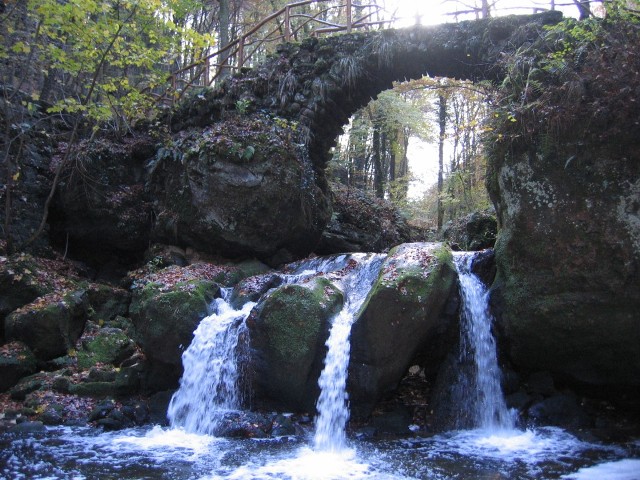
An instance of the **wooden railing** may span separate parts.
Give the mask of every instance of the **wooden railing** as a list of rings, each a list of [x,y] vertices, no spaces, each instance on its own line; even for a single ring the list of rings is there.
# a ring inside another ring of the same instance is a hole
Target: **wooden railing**
[[[350,33],[356,29],[379,27],[393,22],[393,20],[370,20],[377,14],[382,13],[382,8],[374,4],[357,4],[352,0],[347,0],[338,5],[331,5],[312,14],[298,11],[300,8],[308,5],[325,3],[330,0],[301,0],[287,5],[264,18],[229,44],[172,73],[171,80],[174,92],[179,92],[178,99],[191,87],[210,85],[227,72],[243,68],[268,43],[285,42],[301,39],[301,32],[312,37],[344,31]],[[331,22],[321,18],[333,10],[340,10],[345,9],[345,24]],[[360,12],[360,17],[354,19],[354,12]],[[263,32],[269,25],[276,25],[269,30]]]

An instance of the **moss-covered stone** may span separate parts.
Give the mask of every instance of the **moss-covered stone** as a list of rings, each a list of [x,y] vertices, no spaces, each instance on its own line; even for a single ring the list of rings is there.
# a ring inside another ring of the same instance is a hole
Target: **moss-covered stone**
[[[339,310],[343,300],[342,294],[329,280],[322,278],[316,278],[305,284],[290,284],[277,288],[257,305],[248,322],[251,333],[250,338],[253,351],[259,352],[260,357],[255,362],[255,382],[258,391],[290,408],[302,410],[312,408],[317,396],[317,381],[324,356],[324,343],[328,335],[329,319]]]
[[[501,227],[495,247],[497,274],[492,290],[492,298],[511,361],[519,368],[533,371],[546,370],[565,383],[599,389],[602,396],[625,389],[636,393],[640,384],[640,287],[640,127],[637,104],[640,100],[640,57],[627,54],[640,48],[640,33],[634,20],[614,12],[605,19],[579,23],[571,19],[547,31],[525,51],[503,58],[507,77],[495,97],[497,110],[492,117],[491,134],[486,143],[488,158],[488,187]]]
[[[91,381],[93,378],[86,378],[90,381],[69,385],[69,393],[80,396],[99,398],[114,397],[122,397],[138,393],[140,385],[140,373],[138,369],[133,367],[112,370],[114,375],[109,375],[109,377],[100,376],[93,376],[99,381]]]
[[[34,301],[38,298],[51,293],[55,290],[67,289],[72,290],[77,288],[77,279],[73,275],[63,276],[58,271],[70,270],[69,265],[59,261],[46,260],[23,253],[5,257],[0,257],[0,341],[4,340],[4,319],[9,313]]]
[[[13,312],[5,320],[5,331],[7,338],[22,341],[27,345],[40,360],[48,360],[61,356],[74,347],[75,343],[82,333],[88,314],[88,304],[86,290],[69,291],[63,295],[55,294],[49,296],[41,297],[36,301]]]
[[[352,410],[356,416],[367,416],[383,394],[396,386],[406,371],[419,348],[431,348],[427,345],[448,327],[440,321],[441,311],[455,284],[455,271],[450,250],[446,245],[438,243],[414,243],[401,245],[391,250],[381,269],[380,275],[373,287],[359,317],[352,329],[351,357],[349,371],[349,388]]]
[[[117,328],[106,328],[100,329],[95,337],[82,343],[82,347],[77,353],[77,363],[80,368],[88,368],[97,364],[101,363],[117,365],[135,352],[135,344],[132,339],[128,337],[126,333]]]
[[[129,313],[134,323],[136,340],[142,348],[148,360],[165,366],[164,375],[168,382],[176,384],[182,372],[181,354],[191,342],[194,331],[199,323],[209,312],[209,306],[219,292],[219,287],[216,283],[206,280],[188,280],[171,286],[160,283],[148,283],[144,287],[135,289]]]
[[[294,124],[264,115],[251,113],[243,116],[229,115],[226,120],[209,126],[202,130],[187,131],[176,137],[171,149],[162,149],[158,152],[150,181],[150,190],[157,199],[157,210],[161,212],[155,219],[153,238],[161,242],[186,244],[200,251],[212,254],[223,253],[226,257],[254,256],[275,265],[309,253],[317,243],[329,217],[328,200],[312,169],[298,155],[298,148],[294,142],[298,135]]]
[[[113,319],[118,316],[122,316],[127,315],[129,305],[131,298],[130,292],[120,288],[116,288],[102,284],[91,284],[87,289],[88,299],[91,309],[91,319],[97,323],[106,322]]]

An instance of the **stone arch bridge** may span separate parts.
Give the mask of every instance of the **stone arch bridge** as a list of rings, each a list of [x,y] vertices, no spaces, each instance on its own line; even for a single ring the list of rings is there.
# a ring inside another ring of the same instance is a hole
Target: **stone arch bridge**
[[[220,88],[193,92],[164,120],[162,131],[170,131],[158,149],[157,133],[139,132],[135,141],[89,148],[84,168],[96,171],[88,176],[100,178],[99,187],[81,184],[86,175],[69,175],[70,181],[63,185],[52,218],[52,236],[88,252],[141,252],[153,241],[228,257],[255,256],[274,265],[313,253],[332,216],[331,197],[324,174],[331,148],[351,115],[395,82],[427,75],[474,80],[501,80],[500,57],[539,38],[541,26],[561,21],[560,11],[528,16],[512,16],[432,26],[349,34],[284,44],[262,64],[226,79]],[[113,208],[104,199],[113,199]]]
[[[221,119],[224,111],[234,107],[238,101],[243,102],[253,111],[265,111],[299,123],[303,136],[307,136],[311,158],[315,165],[322,167],[326,163],[328,150],[352,114],[381,92],[392,87],[392,82],[420,78],[425,75],[477,81],[502,79],[499,58],[540,37],[540,25],[557,24],[562,18],[561,12],[550,11],[541,14],[492,18],[433,26],[354,33],[320,39],[309,38],[299,43],[280,44],[277,51],[262,64],[227,81],[222,88],[193,98],[191,103],[187,102],[174,120],[173,129],[181,129],[188,125],[204,125]]]

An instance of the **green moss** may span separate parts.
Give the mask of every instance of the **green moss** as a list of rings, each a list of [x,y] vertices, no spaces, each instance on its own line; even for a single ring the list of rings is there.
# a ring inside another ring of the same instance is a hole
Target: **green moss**
[[[286,285],[273,292],[266,302],[262,310],[264,314],[262,318],[271,346],[279,358],[289,363],[294,363],[302,357],[306,356],[320,334],[324,321],[334,314],[342,303],[342,293],[325,278],[317,278],[309,286],[295,285]]]
[[[129,352],[133,353],[133,342],[123,331],[114,328],[110,328],[99,332],[97,336],[83,346],[83,349],[78,352],[77,357],[78,366],[82,368],[88,368],[99,363],[113,363],[119,360]]]

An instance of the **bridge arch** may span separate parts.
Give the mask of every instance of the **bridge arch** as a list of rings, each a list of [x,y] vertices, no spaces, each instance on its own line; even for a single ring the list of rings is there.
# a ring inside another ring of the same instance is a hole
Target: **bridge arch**
[[[284,43],[261,65],[226,80],[219,89],[199,96],[206,105],[194,108],[189,102],[174,118],[174,129],[180,129],[189,125],[203,125],[221,119],[225,112],[241,103],[252,110],[266,112],[296,123],[316,172],[323,170],[329,159],[329,152],[351,115],[383,91],[392,87],[393,82],[419,78],[425,75],[477,81],[485,80],[496,81],[504,75],[499,66],[500,57],[536,40],[540,26],[559,22],[563,15],[556,10],[534,15],[500,17],[446,24],[348,34],[320,39],[310,38],[298,43]]]

